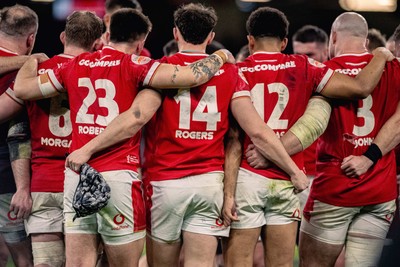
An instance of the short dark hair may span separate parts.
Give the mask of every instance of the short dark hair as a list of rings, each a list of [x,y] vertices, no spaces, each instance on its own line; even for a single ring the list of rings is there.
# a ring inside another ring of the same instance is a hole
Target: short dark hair
[[[139,11],[131,8],[122,8],[112,14],[111,18],[110,27],[110,41],[119,43],[120,42],[133,42],[139,40],[143,35],[147,35],[151,31],[152,25],[148,17]]]
[[[328,36],[326,32],[322,29],[314,25],[304,25],[304,26],[297,30],[293,36],[292,38],[294,42],[295,41],[303,43],[312,43],[316,42],[317,43],[328,44]]]
[[[101,19],[92,12],[88,11],[75,11],[67,17],[66,22],[65,30],[66,42],[69,44],[73,44],[84,49],[89,51],[92,47],[94,42],[101,37],[103,29],[103,23]]]
[[[33,10],[26,6],[17,4],[9,7],[5,7],[0,10],[0,31],[10,36],[17,37],[23,37],[36,32],[38,28],[38,16]]]
[[[369,40],[368,45],[368,50],[371,51],[378,47],[385,47],[386,43],[386,39],[384,35],[378,30],[374,28],[372,28],[368,30],[368,32],[367,39]]]
[[[261,7],[251,13],[246,23],[246,27],[248,34],[256,38],[269,37],[273,37],[278,38],[282,40],[287,37],[288,33],[289,22],[285,14],[281,11],[277,9],[269,7]]]
[[[218,19],[215,10],[211,7],[206,7],[200,4],[196,3],[197,4],[192,3],[185,5],[178,8],[174,13],[174,24],[179,30],[183,37],[186,42],[193,44],[200,44],[204,42],[208,35],[215,27]]]
[[[142,12],[142,8],[140,4],[137,0],[106,0],[105,4],[105,8],[107,12],[107,13],[111,13],[121,8],[131,8],[136,9]]]

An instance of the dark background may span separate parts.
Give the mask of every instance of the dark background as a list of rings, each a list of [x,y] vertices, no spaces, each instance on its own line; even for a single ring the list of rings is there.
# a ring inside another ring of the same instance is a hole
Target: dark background
[[[237,53],[241,46],[247,43],[245,27],[245,22],[250,12],[260,6],[269,6],[277,8],[284,12],[290,20],[289,39],[297,29],[306,24],[313,24],[319,26],[329,34],[331,24],[338,15],[345,11],[339,5],[337,0],[272,0],[267,3],[243,3],[238,0],[196,1],[174,0],[139,0],[143,8],[143,12],[149,17],[153,24],[153,29],[146,42],[146,46],[152,54],[152,58],[158,58],[162,56],[162,46],[172,38],[172,18],[173,12],[180,4],[192,2],[199,2],[215,8],[219,17],[219,21],[215,30],[216,34],[216,40],[220,42],[233,53]],[[53,3],[34,2],[26,0],[16,1],[0,0],[0,7],[11,5],[17,3],[27,5],[37,12],[39,19],[39,29],[34,52],[46,52],[50,57],[63,51],[58,37],[66,22],[62,19],[53,19]],[[400,22],[400,13],[399,8],[394,12],[390,13],[376,12],[359,12],[367,19],[370,28],[377,28],[388,38]],[[102,8],[106,0],[62,0],[71,2],[80,8],[84,6],[93,6],[99,16],[103,16]],[[289,45],[285,52],[291,53],[292,49],[289,41]]]

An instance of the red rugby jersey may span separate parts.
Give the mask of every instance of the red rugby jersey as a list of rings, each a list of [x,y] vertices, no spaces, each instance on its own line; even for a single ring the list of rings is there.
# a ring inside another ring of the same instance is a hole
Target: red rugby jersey
[[[145,159],[143,167],[144,177],[153,180],[165,180],[176,179],[191,175],[196,175],[213,171],[223,171],[224,157],[224,137],[229,127],[229,121],[228,117],[230,101],[235,98],[243,96],[250,97],[247,84],[238,74],[238,68],[231,64],[225,64],[210,81],[196,88],[183,88],[164,92],[164,97],[162,105],[151,121],[147,124],[145,134]],[[170,57],[164,57],[161,61],[182,65],[186,65],[206,57],[208,54],[178,53]]]
[[[318,142],[317,151],[317,174],[312,186],[311,197],[318,200],[337,206],[361,206],[386,202],[396,198],[396,164],[393,150],[378,161],[376,165],[359,178],[350,178],[345,175],[340,168],[343,158],[350,155],[360,155],[364,153],[372,142],[382,126],[395,111],[399,100],[400,77],[399,72],[400,63],[395,60],[387,64],[379,84],[367,98],[361,100],[347,101],[335,100],[332,104],[332,112],[327,129]],[[326,65],[338,72],[352,76],[356,76],[362,68],[364,68],[373,56],[364,52],[363,54],[348,54],[339,56],[327,62]]]
[[[315,92],[321,92],[327,82],[334,72],[324,65],[304,55],[288,55],[280,53],[258,52],[250,56],[244,61],[237,64],[247,79],[251,92],[253,103],[259,114],[270,128],[275,132],[278,137],[283,136],[292,125],[303,115],[311,95]],[[266,169],[255,169],[248,164],[246,158],[243,156],[241,167],[271,179],[280,179],[289,180],[290,178],[283,170],[274,165]],[[293,160],[301,170],[304,167],[303,156],[302,152],[291,156]],[[244,144],[244,152],[251,141],[247,135]]]
[[[72,128],[67,94],[63,93],[54,97],[33,101],[23,101],[15,97],[11,86],[6,93],[18,103],[26,106],[30,123],[32,152],[31,165],[32,170],[31,187],[31,192],[63,192],[65,161],[66,153],[68,152],[71,141]],[[62,54],[55,56],[38,65],[38,74],[42,74],[47,72],[52,69],[61,67],[63,63],[67,62],[73,58],[73,56]]]
[[[73,151],[81,147],[104,130],[107,125],[118,115],[129,108],[138,92],[140,86],[147,85],[159,63],[149,58],[122,53],[109,46],[105,46],[102,50],[91,53],[82,54],[60,68],[46,73],[56,90],[68,92],[70,106],[72,127],[72,143],[69,151]],[[88,163],[98,171],[129,170],[137,171],[139,164],[139,146],[140,132],[134,136],[92,156]]]

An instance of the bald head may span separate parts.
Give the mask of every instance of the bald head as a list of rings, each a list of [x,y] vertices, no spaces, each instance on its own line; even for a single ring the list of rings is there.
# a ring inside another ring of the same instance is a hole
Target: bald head
[[[338,16],[332,25],[332,31],[350,36],[358,37],[363,38],[367,38],[368,30],[368,25],[364,17],[357,13],[353,12],[346,12]]]

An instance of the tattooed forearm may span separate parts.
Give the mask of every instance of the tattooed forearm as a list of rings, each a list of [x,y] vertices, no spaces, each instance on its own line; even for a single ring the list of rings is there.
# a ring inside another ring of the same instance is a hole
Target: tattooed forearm
[[[174,68],[174,71],[171,78],[171,82],[174,84],[175,84],[177,76],[177,74],[179,71],[178,67],[176,65]]]
[[[191,64],[191,69],[197,81],[206,75],[207,79],[211,79],[214,75],[219,69],[222,66],[223,62],[222,62],[220,57],[216,55],[210,55],[210,56],[204,59],[197,62]]]

